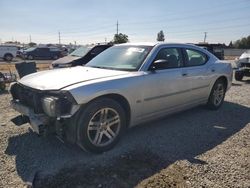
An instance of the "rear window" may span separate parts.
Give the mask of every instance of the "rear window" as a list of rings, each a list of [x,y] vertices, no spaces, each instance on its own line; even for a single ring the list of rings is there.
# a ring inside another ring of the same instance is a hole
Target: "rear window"
[[[207,55],[199,51],[198,51],[191,49],[185,49],[187,56],[187,61],[186,65],[189,66],[197,66],[202,65],[206,63],[208,59]]]

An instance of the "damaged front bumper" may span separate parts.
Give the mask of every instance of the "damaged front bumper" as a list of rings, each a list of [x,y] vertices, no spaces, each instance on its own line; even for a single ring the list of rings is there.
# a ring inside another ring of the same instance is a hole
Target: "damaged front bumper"
[[[44,114],[35,114],[34,111],[26,106],[22,105],[20,102],[13,100],[10,103],[12,108],[17,111],[23,115],[28,117],[29,118],[29,122],[31,126],[35,133],[40,134],[40,135],[44,133],[44,129],[45,125],[48,125],[50,121],[50,118]]]

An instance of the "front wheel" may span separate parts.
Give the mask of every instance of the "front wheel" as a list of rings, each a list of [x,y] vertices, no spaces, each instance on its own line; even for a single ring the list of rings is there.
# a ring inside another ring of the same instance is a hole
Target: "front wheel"
[[[221,81],[220,79],[216,81],[212,89],[208,100],[207,105],[209,109],[215,110],[219,109],[219,107],[223,104],[226,90],[226,88],[225,84],[222,79]]]
[[[116,144],[123,133],[126,126],[126,119],[124,110],[121,105],[117,102],[111,99],[107,98],[100,98],[90,103],[80,114],[77,123],[78,131],[77,129],[78,145],[83,149],[92,152],[97,153],[101,153],[105,151],[110,150]]]

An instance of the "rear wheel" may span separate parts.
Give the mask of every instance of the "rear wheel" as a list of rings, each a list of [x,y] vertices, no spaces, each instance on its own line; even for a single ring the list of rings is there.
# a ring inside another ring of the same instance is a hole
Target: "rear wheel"
[[[5,56],[4,54],[4,59],[7,61],[12,61],[13,57],[11,54],[6,54]]]
[[[226,84],[222,81],[224,80],[220,79],[216,81],[211,91],[207,104],[208,107],[213,110],[216,110],[223,104],[226,90]]]
[[[101,153],[110,149],[117,143],[124,131],[126,122],[126,119],[124,110],[119,103],[111,99],[107,98],[100,98],[90,103],[83,111],[79,116],[79,120],[77,122],[78,129],[77,133],[78,139],[78,145],[83,149],[92,152],[97,153]]]
[[[235,72],[235,80],[240,81],[242,80],[244,76],[242,72]]]

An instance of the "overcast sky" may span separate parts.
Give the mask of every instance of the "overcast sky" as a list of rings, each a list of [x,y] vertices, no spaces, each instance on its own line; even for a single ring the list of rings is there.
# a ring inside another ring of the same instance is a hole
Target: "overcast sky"
[[[207,41],[211,43],[215,43],[219,42],[228,44],[232,39],[234,41],[240,38],[250,35],[250,0],[184,0],[180,1],[172,0],[22,0],[0,0],[0,42],[15,40],[27,43],[30,35],[33,42],[42,43],[58,43],[58,33],[60,30],[61,36],[61,42],[67,44],[76,42],[80,44],[94,43],[108,41],[112,40],[114,33],[116,33],[116,22],[119,21],[119,32],[127,34],[131,42],[155,42],[158,31],[163,30],[165,34],[166,42],[202,42],[204,37],[204,32],[207,32]]]

